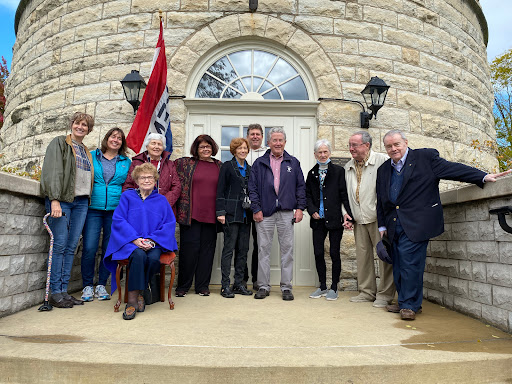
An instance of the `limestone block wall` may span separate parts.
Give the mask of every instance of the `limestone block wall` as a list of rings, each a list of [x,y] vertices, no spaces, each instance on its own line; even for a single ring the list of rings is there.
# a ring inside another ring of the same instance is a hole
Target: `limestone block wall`
[[[512,326],[512,235],[502,230],[495,215],[489,215],[489,209],[512,205],[512,181],[510,177],[493,184],[489,184],[482,190],[475,186],[468,187],[443,193],[442,198],[445,216],[445,233],[430,242],[424,278],[424,297],[432,301],[479,319],[511,333]],[[508,225],[512,225],[510,218]]]
[[[26,169],[41,162],[50,139],[66,130],[65,118],[77,109],[95,115],[97,128],[84,142],[91,147],[97,146],[105,131],[116,125],[128,131],[133,120],[132,107],[125,101],[119,81],[132,69],[138,69],[147,80],[158,32],[158,9],[163,10],[169,67],[168,80],[171,94],[194,97],[189,88],[191,77],[199,62],[232,40],[262,41],[292,52],[302,60],[310,72],[319,97],[341,97],[363,101],[359,93],[372,76],[378,75],[391,86],[385,106],[371,123],[370,133],[375,137],[375,150],[382,151],[381,138],[388,129],[397,128],[407,131],[412,147],[436,147],[446,159],[478,164],[486,170],[498,165],[493,153],[472,149],[474,139],[482,143],[495,138],[492,115],[492,95],[486,58],[487,24],[477,0],[260,0],[257,13],[249,13],[247,0],[22,0],[16,16],[17,39],[14,48],[12,69],[7,88],[6,122],[0,133],[0,151],[4,153],[2,163]],[[349,156],[347,144],[349,134],[358,129],[360,109],[357,105],[323,101],[317,108],[318,137],[331,139],[335,156]],[[183,155],[187,110],[183,100],[173,100],[171,104],[175,156]]]
[[[47,262],[49,243],[49,236],[41,221],[45,213],[43,199],[39,193],[39,182],[32,180],[0,172],[0,317],[11,314],[43,302],[44,296],[47,272]],[[70,292],[81,289],[80,257],[75,257],[69,288]]]
[[[342,267],[340,279],[340,283],[338,285],[339,289],[349,291],[357,291],[358,288],[357,283],[357,264],[355,258],[355,240],[352,231],[344,231],[341,246],[341,256]],[[332,262],[329,253],[329,249],[325,248],[325,256],[327,271],[327,286],[329,287],[332,281]],[[330,242],[326,241],[327,245]]]

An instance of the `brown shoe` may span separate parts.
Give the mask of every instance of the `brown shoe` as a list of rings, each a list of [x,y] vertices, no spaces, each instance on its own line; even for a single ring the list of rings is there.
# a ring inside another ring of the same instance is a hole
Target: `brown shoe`
[[[416,313],[413,310],[409,309],[401,309],[400,311],[401,319],[404,320],[410,321],[411,320],[415,320]]]
[[[400,308],[398,304],[389,304],[391,305],[386,305],[386,307],[385,307],[388,312],[396,313],[400,313]]]

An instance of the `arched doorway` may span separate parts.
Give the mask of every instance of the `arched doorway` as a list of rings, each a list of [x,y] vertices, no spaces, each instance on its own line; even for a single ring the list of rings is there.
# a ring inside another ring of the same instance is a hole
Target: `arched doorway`
[[[226,46],[211,54],[199,64],[189,78],[185,103],[187,110],[185,148],[189,148],[195,137],[203,132],[212,136],[220,146],[220,151],[216,157],[223,161],[230,160],[229,143],[233,137],[245,137],[247,125],[258,122],[266,131],[275,126],[283,127],[287,134],[286,150],[300,160],[304,175],[314,165],[313,146],[316,136],[316,123],[317,95],[312,77],[307,68],[299,59],[289,52],[267,43],[257,42],[239,42]],[[294,285],[313,286],[317,280],[309,226],[309,218],[306,214],[305,220],[295,227],[294,276]],[[271,284],[280,284],[280,267],[277,238],[276,234],[271,259]],[[222,248],[222,235],[219,235],[212,277],[212,284],[218,284],[220,280],[220,256]]]

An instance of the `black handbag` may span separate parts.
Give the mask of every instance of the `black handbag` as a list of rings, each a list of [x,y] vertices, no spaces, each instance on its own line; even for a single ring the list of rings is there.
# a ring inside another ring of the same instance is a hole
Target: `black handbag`
[[[156,273],[150,279],[148,287],[143,291],[143,295],[145,302],[146,306],[154,303],[160,301],[160,277],[161,279],[160,273]]]

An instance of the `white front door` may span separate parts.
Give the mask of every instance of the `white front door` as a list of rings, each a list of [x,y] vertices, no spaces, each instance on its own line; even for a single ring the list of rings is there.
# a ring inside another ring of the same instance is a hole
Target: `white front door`
[[[239,137],[245,137],[247,126],[252,123],[259,123],[265,130],[265,143],[267,138],[266,134],[271,127],[284,127],[287,136],[286,151],[300,160],[303,175],[307,174],[314,164],[313,147],[316,137],[316,117],[296,116],[276,116],[197,114],[190,113],[187,120],[187,134],[184,148],[189,148],[194,139],[200,134],[208,134],[220,145],[220,150],[216,157],[220,160],[225,161],[232,158],[229,149],[229,144],[232,138]],[[314,260],[311,230],[309,226],[309,217],[305,211],[303,222],[295,225],[294,244],[294,271],[293,284],[299,286],[314,286],[318,280]],[[280,281],[280,260],[277,233],[275,233],[271,257],[271,284],[278,286]],[[223,244],[222,240],[223,235],[219,234],[217,244],[211,280],[211,284],[220,284],[221,279],[220,260]],[[252,240],[248,256],[248,265],[251,266]]]

